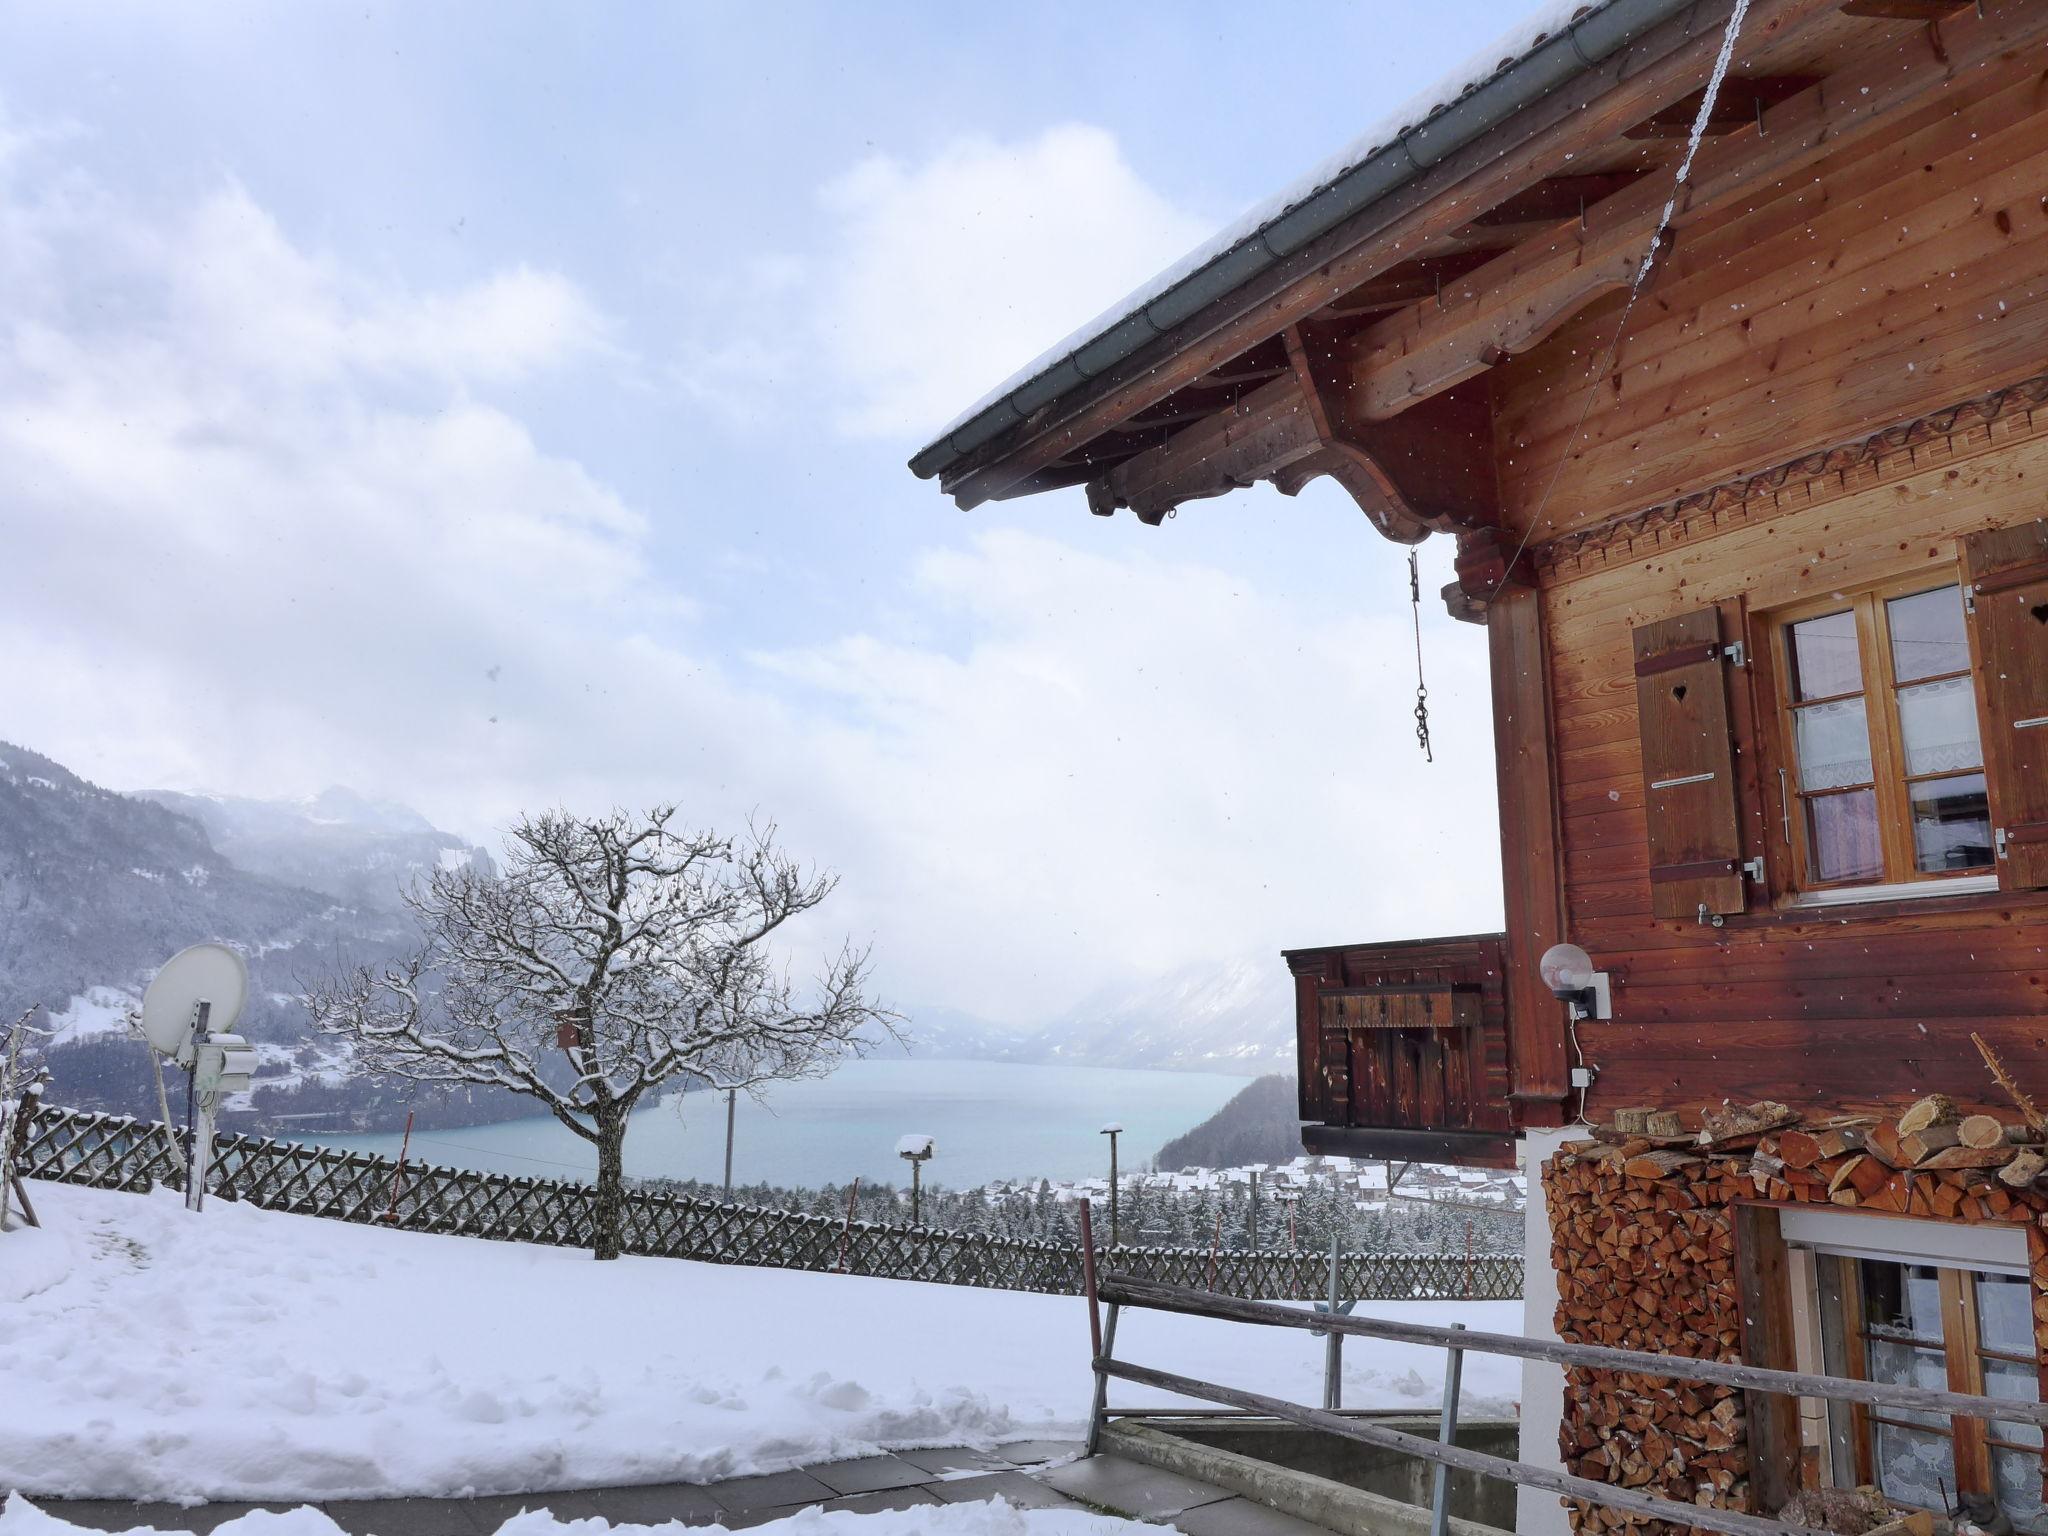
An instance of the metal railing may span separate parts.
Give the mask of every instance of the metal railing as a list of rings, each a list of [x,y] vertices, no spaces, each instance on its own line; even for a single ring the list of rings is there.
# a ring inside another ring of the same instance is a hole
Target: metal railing
[[[1828,1536],[1824,1532],[1747,1513],[1676,1500],[1456,1446],[1456,1404],[1464,1354],[1469,1351],[1760,1392],[2034,1425],[2048,1433],[2048,1405],[1640,1351],[1360,1317],[1208,1293],[1122,1274],[1098,1273],[1083,1214],[1084,1292],[1089,1306],[1095,1388],[1085,1454],[1097,1454],[1103,1427],[1118,1412],[1106,1403],[1110,1378],[1219,1404],[1246,1416],[1271,1417],[1433,1463],[1432,1533],[1444,1536],[1448,1526],[1448,1471],[1459,1470],[1670,1523],[1735,1536]],[[1261,1325],[1444,1348],[1447,1353],[1446,1388],[1438,1439],[1430,1440],[1347,1415],[1118,1360],[1113,1355],[1118,1316],[1126,1306]]]

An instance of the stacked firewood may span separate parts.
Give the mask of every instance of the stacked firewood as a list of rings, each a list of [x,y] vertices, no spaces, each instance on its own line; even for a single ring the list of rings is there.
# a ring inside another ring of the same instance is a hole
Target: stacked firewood
[[[1830,1204],[1930,1218],[1971,1222],[2026,1222],[2036,1295],[2037,1337],[2048,1360],[2048,1145],[2048,1125],[1987,1050],[1987,1062],[2019,1112],[2017,1121],[1965,1112],[1942,1094],[1923,1098],[1898,1115],[1805,1117],[1780,1104],[1723,1105],[1688,1124],[1672,1111],[1623,1110],[1586,1140],[1565,1142],[1543,1172],[1559,1291],[1556,1328],[1569,1341],[1727,1361],[1741,1358],[1741,1322],[1731,1205],[1738,1200]],[[1743,1397],[1733,1389],[1577,1368],[1568,1372],[1561,1446],[1569,1471],[1698,1505],[1750,1509],[1749,1463]],[[1605,1509],[1572,1507],[1574,1530],[1666,1529],[1665,1525]]]
[[[1610,1131],[1621,1139],[1566,1143],[1543,1172],[1559,1291],[1556,1325],[1562,1339],[1724,1361],[1740,1358],[1740,1318],[1729,1202],[1755,1193],[1743,1160],[1686,1152],[1646,1135]],[[1567,1373],[1561,1442],[1567,1469],[1582,1477],[1648,1491],[1682,1502],[1741,1509],[1748,1507],[1748,1458],[1742,1397],[1731,1388],[1573,1367]],[[1656,1525],[1614,1510],[1572,1506],[1574,1530]]]

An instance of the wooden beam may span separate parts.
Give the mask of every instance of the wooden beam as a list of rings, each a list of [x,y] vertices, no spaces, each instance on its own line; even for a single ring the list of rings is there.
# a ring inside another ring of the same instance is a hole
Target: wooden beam
[[[1367,419],[1384,420],[1523,351],[1590,301],[1631,281],[1672,190],[1661,178],[1648,178],[1591,207],[1584,218],[1471,273],[1443,303],[1423,302],[1375,324],[1351,343],[1347,364],[1356,383],[1357,408]],[[2048,38],[2048,7],[2035,0],[1986,0],[1982,17],[1967,9],[1943,27],[1945,47],[1937,51],[1914,35],[1765,111],[1761,122],[1702,148],[1668,227],[1676,234],[1736,201],[1760,182],[1797,173],[1829,153],[1881,130],[1890,119],[2003,53]]]
[[[1050,403],[1038,415],[965,455],[942,475],[942,486],[964,509],[1004,495],[1044,465],[1071,454],[1104,431],[1308,317],[1343,293],[1395,266],[1415,250],[1567,165],[1572,156],[1612,142],[1625,127],[1697,86],[1717,54],[1732,0],[1707,0],[1571,80],[1497,130],[1457,152],[1280,263],[1255,284],[1190,318],[1101,375],[1085,392]],[[1752,51],[1763,51],[1834,15],[1838,0],[1755,0],[1743,36]]]
[[[1502,873],[1506,940],[1505,991],[1511,1099],[1520,1126],[1559,1126],[1569,1085],[1563,1005],[1542,981],[1537,963],[1547,949],[1564,938],[1563,880],[1556,757],[1551,742],[1549,672],[1541,593],[1529,586],[1496,584],[1485,604],[1500,826],[1512,832],[1502,840]]]
[[[1735,1266],[1741,1311],[1741,1354],[1744,1361],[1788,1372],[1797,1370],[1788,1255],[1777,1208],[1744,1203],[1734,1209]],[[1796,1398],[1753,1390],[1745,1394],[1752,1484],[1763,1508],[1779,1508],[1798,1491],[1801,1450],[1800,1405]]]
[[[1355,423],[1344,399],[1333,391],[1333,347],[1322,338],[1293,329],[1286,333],[1292,372],[1112,469],[1089,485],[1089,508],[1100,516],[1128,506],[1146,523],[1156,524],[1183,502],[1212,497],[1264,480],[1291,497],[1316,478],[1331,477],[1344,487],[1383,535],[1398,543],[1417,543],[1432,531],[1495,525],[1500,521],[1490,411],[1483,389],[1447,392],[1424,410],[1387,423]]]
[[[1447,285],[1505,253],[1505,241],[1496,237],[1494,247],[1421,258],[1362,284],[1339,297],[1316,315],[1317,324],[1349,315],[1400,307],[1425,297],[1432,297]]]
[[[1722,136],[1753,124],[1762,111],[1816,85],[1820,78],[1812,75],[1740,76],[1731,74],[1722,84],[1704,132],[1709,136]],[[1688,138],[1705,95],[1704,87],[1630,128],[1623,137],[1633,140]]]
[[[1584,209],[1620,191],[1651,172],[1630,170],[1549,177],[1505,198],[1474,218],[1471,224],[1482,227],[1534,223],[1551,223],[1578,216]]]
[[[1841,7],[1842,14],[1858,18],[1937,21],[1954,12],[1965,0],[1845,0]]]

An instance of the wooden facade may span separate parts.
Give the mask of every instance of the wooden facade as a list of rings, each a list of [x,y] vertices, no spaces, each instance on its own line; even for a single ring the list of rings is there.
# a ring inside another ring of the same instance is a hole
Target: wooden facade
[[[2021,1054],[2043,1044],[2045,905],[2022,870],[2048,864],[2048,734],[2007,741],[2021,683],[1982,703],[2001,857],[1953,885],[1819,907],[1783,775],[1798,772],[1784,696],[1785,614],[1885,587],[1982,582],[1972,562],[2003,558],[1973,535],[2031,525],[2048,500],[2048,8],[2027,0],[1902,6],[1754,0],[1710,132],[1676,195],[1673,123],[1695,104],[1730,6],[1701,4],[1499,128],[1487,148],[1450,156],[1350,250],[1332,249],[1247,313],[1159,341],[1151,365],[1062,423],[1048,413],[947,473],[962,502],[1087,480],[1091,508],[1159,521],[1172,506],[1264,478],[1287,490],[1333,475],[1391,538],[1455,532],[1461,549],[1453,609],[1488,624],[1504,842],[1505,931],[1493,1075],[1453,1063],[1429,1100],[1473,1106],[1458,1125],[1354,1094],[1354,1129],[1486,1133],[1495,1159],[1512,1131],[1636,1101],[1697,1107],[1733,1097],[1869,1108],[1937,1089],[1978,1101],[1988,1092],[1967,1029]],[[1536,979],[1535,958],[1558,939],[1584,946],[1613,977],[1613,1018],[1584,1021],[1575,1043],[1594,1075],[1581,1103],[1564,1012]],[[2015,621],[1993,635],[1984,607],[1971,618],[1975,678],[2048,675],[2047,625]],[[1884,784],[1888,870],[1909,855],[1912,783]],[[1302,1014],[1304,1083],[1320,1073],[1320,1022]]]
[[[1312,1151],[1340,1152],[1356,1144],[1355,1129],[1371,1128],[1375,1152],[1391,1156],[1513,1165],[1512,1126],[1507,1097],[1510,1081],[1503,935],[1494,934],[1366,946],[1344,946],[1291,951],[1285,956],[1295,979],[1299,1100],[1305,1145]]]
[[[1788,1173],[1774,1139],[1727,1131],[1725,1106],[1754,1104],[1853,1148],[1932,1094],[1945,1114],[2014,1114],[1976,1041],[2048,1100],[2048,2],[2036,0],[1753,0],[1689,175],[1670,126],[1691,119],[1735,6],[1702,0],[1630,39],[1261,275],[1235,300],[1212,300],[948,465],[941,480],[962,503],[1085,483],[1091,510],[1159,523],[1172,508],[1264,479],[1286,492],[1328,475],[1395,541],[1456,536],[1452,613],[1487,626],[1502,832],[1503,934],[1292,952],[1304,1140],[1314,1150],[1502,1162],[1522,1136],[1653,1107],[1663,1131],[1594,1176],[1551,1179],[1556,1232],[1616,1234],[1615,1204],[1642,1213],[1611,1273],[1653,1281],[1643,1323],[1623,1296],[1556,1326],[1646,1330],[1680,1353],[1765,1348],[1717,1323],[1734,1283],[1732,1208],[1754,1197],[1963,1224],[2028,1223],[2048,1202],[2048,1121],[2028,1107],[2008,1142],[1834,1155],[1827,1177]],[[1647,1462],[1611,1392],[1567,1402],[1565,1452],[1616,1477],[1714,1471],[1713,1502],[1774,1509],[1800,1475],[1784,1435],[1683,1412],[1668,1455]],[[1610,980],[1611,1017],[1575,1017],[1540,982],[1536,959],[1558,941],[1581,945]],[[2020,1343],[1948,1343],[1956,1375],[2041,1363]],[[1984,1493],[1996,1429],[1954,1433],[1952,1479]],[[2048,1320],[2048,1250],[2033,1231],[2018,1262]],[[1970,1296],[1972,1246],[1936,1260],[1944,1295]],[[1780,1460],[1760,1488],[1743,1471],[1768,1449]],[[2048,1505],[2030,1497],[2024,1529],[2048,1529]],[[1872,1471],[1867,1424],[1850,1468]]]

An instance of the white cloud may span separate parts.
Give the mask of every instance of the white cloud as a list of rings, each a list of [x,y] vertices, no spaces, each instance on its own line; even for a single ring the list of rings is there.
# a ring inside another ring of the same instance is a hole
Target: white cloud
[[[834,222],[819,320],[828,352],[854,399],[840,414],[840,427],[855,435],[913,435],[934,430],[1001,380],[1177,259],[1210,233],[1215,221],[1178,207],[1133,170],[1113,135],[1096,126],[1064,124],[1019,144],[964,137],[916,166],[884,155],[866,160],[825,188],[823,205]]]
[[[1485,659],[1475,632],[1433,642],[1431,691],[1439,706],[1438,764],[1425,765],[1410,733],[1413,652],[1405,613],[1315,616],[1220,570],[1160,553],[1084,554],[1045,538],[1013,532],[982,535],[968,551],[927,557],[915,575],[917,593],[972,636],[957,654],[865,635],[766,662],[840,702],[839,724],[818,727],[815,750],[847,822],[857,824],[903,918],[913,912],[921,970],[945,977],[948,998],[996,1013],[1116,978],[1301,944],[1467,931],[1494,920],[1493,826],[1448,809],[1490,802],[1491,757],[1484,731]]]
[[[149,218],[56,167],[24,174],[0,183],[0,285],[14,296],[0,334],[0,542],[9,555],[10,601],[0,607],[0,731],[111,784],[301,794],[333,781],[413,800],[443,824],[480,836],[521,807],[676,799],[702,820],[728,825],[757,808],[780,817],[793,846],[842,870],[845,884],[823,926],[875,938],[893,995],[1034,1021],[1106,982],[1277,945],[1460,930],[1491,920],[1491,826],[1445,809],[1488,803],[1482,648],[1468,631],[1432,656],[1441,763],[1424,769],[1406,732],[1412,685],[1405,615],[1331,614],[1184,556],[1166,533],[1081,554],[1051,539],[999,531],[924,559],[877,603],[912,616],[721,667],[702,642],[692,602],[650,563],[648,519],[581,463],[543,449],[522,419],[489,400],[491,382],[571,366],[606,344],[600,310],[563,276],[514,268],[436,291],[370,278],[300,244],[233,185],[170,217]],[[958,387],[911,376],[914,359],[995,324],[957,306],[948,322],[907,338],[861,413],[871,422]],[[868,167],[864,207],[944,204],[939,189],[981,150],[955,152],[924,172]],[[1125,174],[1106,140],[1069,131],[1021,155],[1024,166],[1092,165]],[[1092,301],[1069,297],[1042,309],[1066,319]]]

